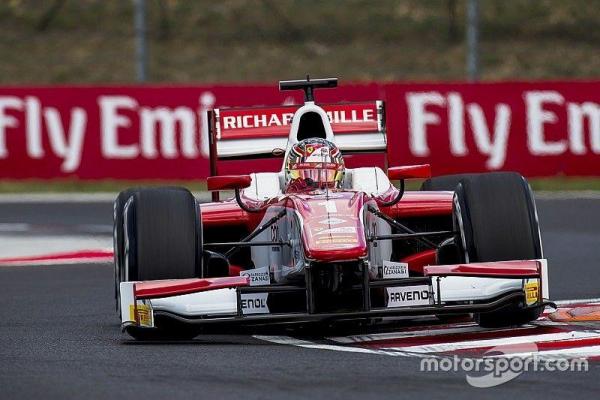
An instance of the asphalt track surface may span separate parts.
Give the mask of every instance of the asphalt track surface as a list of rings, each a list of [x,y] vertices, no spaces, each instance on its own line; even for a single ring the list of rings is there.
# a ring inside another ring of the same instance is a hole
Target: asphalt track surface
[[[103,398],[245,398],[416,398],[433,399],[464,398],[494,398],[543,399],[572,397],[597,398],[600,388],[600,362],[590,363],[588,372],[526,372],[514,380],[494,388],[478,389],[467,385],[464,372],[419,372],[419,359],[304,348],[270,343],[242,334],[200,336],[191,342],[137,344],[120,332],[119,324],[114,312],[111,265],[87,265],[0,267],[0,398],[84,398],[88,399]],[[538,200],[544,248],[550,267],[550,290],[552,299],[600,298],[600,200]],[[113,207],[107,203],[66,204],[0,204],[0,223],[22,223],[46,229],[53,226],[59,231],[77,230],[82,224],[92,226],[110,226]]]

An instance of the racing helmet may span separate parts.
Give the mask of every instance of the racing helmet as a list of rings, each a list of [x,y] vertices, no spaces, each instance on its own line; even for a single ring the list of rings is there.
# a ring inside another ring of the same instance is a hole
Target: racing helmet
[[[336,145],[329,141],[319,138],[310,138],[301,141],[293,145],[288,154],[285,164],[285,168],[286,184],[300,188],[341,188],[345,172],[344,162],[341,152]]]

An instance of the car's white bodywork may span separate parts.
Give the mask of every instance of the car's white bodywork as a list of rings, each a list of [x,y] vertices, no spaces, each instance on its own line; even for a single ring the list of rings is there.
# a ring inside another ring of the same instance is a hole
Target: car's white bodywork
[[[135,295],[137,282],[121,282],[120,286],[121,318],[123,325],[154,326],[153,312],[164,311],[184,317],[240,317],[240,298],[236,288],[223,288],[155,298],[138,299]],[[302,247],[302,216],[294,208],[287,208],[284,217],[255,237],[253,241],[264,242],[286,241],[290,246],[263,246],[251,247],[251,257],[256,269],[268,270],[270,284],[287,283],[303,276],[307,260]],[[335,143],[342,150],[386,149],[385,132],[347,135],[335,137],[327,116],[323,109],[312,102],[308,102],[294,114],[288,138],[261,139],[236,141],[232,140],[218,143],[218,154],[224,157],[263,153],[279,147],[288,152],[292,145],[298,141],[297,134],[301,117],[304,113],[313,112],[321,116],[327,139]],[[532,279],[518,278],[459,276],[431,276],[431,282],[427,288],[426,304],[439,305],[490,301],[508,293],[525,290],[525,284]],[[392,185],[384,172],[378,167],[365,167],[345,170],[344,190],[363,194],[368,197],[373,198],[389,191]],[[257,202],[285,197],[285,180],[283,170],[279,172],[251,173],[252,182],[250,186],[242,191],[242,197]],[[365,259],[369,269],[369,278],[373,280],[385,279],[380,272],[383,265],[392,262],[392,241],[373,241],[368,243],[368,253]],[[392,231],[389,222],[361,208],[360,216],[366,236],[390,235]],[[538,302],[549,298],[546,260],[537,260],[541,266],[541,275],[534,279],[541,288]],[[256,293],[241,300],[256,299],[259,306],[251,308],[241,306],[243,315],[271,312],[261,301],[267,298],[265,293]],[[282,211],[283,207],[270,207],[262,218],[264,223]],[[139,310],[143,310],[149,317],[141,320]],[[423,300],[413,305],[422,305]]]

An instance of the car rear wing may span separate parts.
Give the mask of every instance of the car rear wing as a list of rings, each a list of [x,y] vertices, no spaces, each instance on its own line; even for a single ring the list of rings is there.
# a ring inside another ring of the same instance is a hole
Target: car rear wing
[[[218,175],[217,162],[223,160],[248,159],[281,156],[282,152],[276,149],[285,150],[292,130],[292,122],[295,112],[302,106],[296,105],[289,106],[238,108],[220,108],[209,111],[209,132],[211,175]],[[386,152],[387,148],[385,121],[385,109],[383,101],[328,104],[321,106],[329,118],[337,146],[347,154],[354,152]]]

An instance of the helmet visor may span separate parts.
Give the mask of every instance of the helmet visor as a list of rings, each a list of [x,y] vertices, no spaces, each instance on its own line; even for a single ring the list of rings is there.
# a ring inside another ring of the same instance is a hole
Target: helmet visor
[[[315,187],[332,186],[338,186],[337,183],[340,183],[343,178],[343,169],[340,169],[338,164],[332,163],[304,163],[292,165],[289,174],[290,180],[302,180],[306,185]]]

